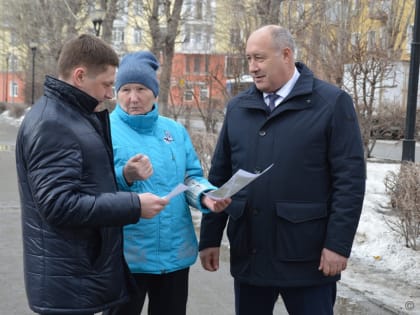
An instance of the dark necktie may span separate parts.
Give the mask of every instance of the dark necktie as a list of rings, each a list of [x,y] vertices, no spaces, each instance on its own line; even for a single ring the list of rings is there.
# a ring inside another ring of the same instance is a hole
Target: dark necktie
[[[269,100],[269,107],[270,111],[273,111],[275,107],[275,102],[279,97],[279,95],[274,93],[273,94],[269,94],[268,96]]]

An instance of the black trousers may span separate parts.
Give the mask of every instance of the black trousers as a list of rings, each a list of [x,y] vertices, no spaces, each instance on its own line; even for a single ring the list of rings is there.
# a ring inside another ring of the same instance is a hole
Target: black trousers
[[[236,315],[272,315],[274,309],[275,303],[280,295],[289,314],[292,315],[332,315],[336,297],[336,283],[312,287],[283,288],[275,287],[267,287],[255,286],[242,283],[235,280],[234,284],[235,292],[235,307]]]
[[[189,268],[165,274],[133,274],[137,287],[137,292],[128,303],[115,307],[103,312],[103,315],[137,315],[141,314],[146,295],[147,294],[149,301],[147,315],[185,315],[188,295],[188,288]]]

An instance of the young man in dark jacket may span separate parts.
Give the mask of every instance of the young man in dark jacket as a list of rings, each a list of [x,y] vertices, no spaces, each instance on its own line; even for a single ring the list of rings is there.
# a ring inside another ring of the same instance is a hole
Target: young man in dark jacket
[[[227,222],[227,235],[230,241],[231,271],[234,278],[236,315],[272,315],[275,302],[280,294],[290,314],[303,315],[307,314],[332,315],[336,294],[336,283],[346,266],[361,213],[365,187],[365,163],[359,126],[351,97],[337,87],[317,79],[305,65],[294,61],[294,41],[287,29],[270,24],[257,30],[248,39],[246,51],[250,71],[255,83],[251,88],[235,97],[229,102],[224,122],[212,162],[209,179],[214,185],[219,186],[225,182],[239,169],[256,172],[260,172],[273,163],[272,168],[244,189],[232,197],[232,203],[221,214],[211,213],[203,215],[200,240],[200,256],[205,269],[213,271],[218,269],[220,242]]]
[[[33,106],[22,123],[17,137],[16,150],[16,160],[21,202],[25,285],[30,307],[34,311],[41,314],[92,314],[126,301],[130,291],[130,276],[123,257],[122,244],[122,225],[136,223],[140,217],[149,218],[160,212],[168,201],[148,193],[140,194],[117,191],[107,111],[95,112],[99,104],[113,97],[113,86],[118,59],[114,50],[99,38],[89,35],[82,35],[65,43],[59,58],[58,65],[59,80],[47,75],[44,86],[44,94]]]

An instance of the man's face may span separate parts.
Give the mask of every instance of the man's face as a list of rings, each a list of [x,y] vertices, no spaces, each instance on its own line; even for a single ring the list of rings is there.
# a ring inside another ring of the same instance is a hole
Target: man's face
[[[246,48],[246,56],[248,61],[249,71],[252,76],[257,87],[260,91],[268,93],[274,92],[283,86],[291,77],[293,73],[290,69],[291,63],[294,64],[291,50],[287,48],[283,49],[276,49],[272,42],[270,34],[266,31],[255,32],[249,37]]]
[[[151,90],[141,84],[134,83],[130,83],[122,86],[118,92],[117,96],[118,102],[124,111],[130,115],[134,115],[145,114],[151,111],[156,98]]]
[[[78,88],[82,90],[91,96],[95,98],[101,103],[106,100],[112,99],[114,96],[113,88],[115,77],[116,71],[116,67],[112,66],[108,66],[106,70],[95,75],[91,74],[86,70],[83,74],[83,79],[78,81],[79,83]]]

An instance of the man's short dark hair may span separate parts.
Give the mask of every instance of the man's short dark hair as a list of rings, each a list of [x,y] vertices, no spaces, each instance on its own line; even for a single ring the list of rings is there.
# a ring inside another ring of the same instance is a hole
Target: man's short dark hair
[[[87,68],[90,73],[97,74],[106,71],[107,66],[113,66],[118,67],[119,59],[114,49],[104,41],[98,37],[87,34],[84,34],[72,39],[65,43],[61,51],[58,62],[58,72],[59,76],[65,79],[68,79],[71,73],[72,69],[79,66],[83,66]]]

